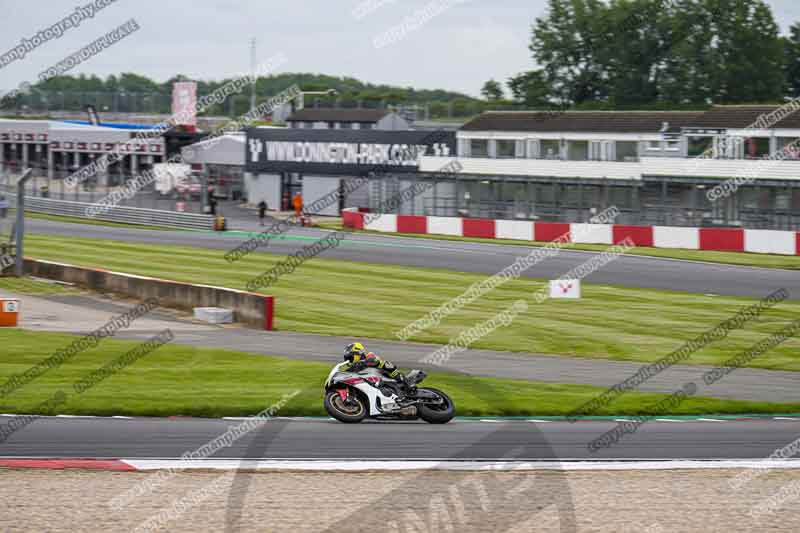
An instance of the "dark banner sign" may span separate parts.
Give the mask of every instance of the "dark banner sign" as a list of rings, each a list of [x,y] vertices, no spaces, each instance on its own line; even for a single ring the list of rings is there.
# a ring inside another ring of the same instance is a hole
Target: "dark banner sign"
[[[687,127],[682,128],[682,132],[687,135],[721,135],[725,134],[727,130],[723,128],[703,128]]]
[[[296,172],[327,175],[360,175],[372,172],[414,172],[418,170],[420,160],[423,155],[448,157],[455,156],[455,131],[386,131],[364,130],[323,130],[274,128],[252,128],[247,131],[245,171],[256,173]]]

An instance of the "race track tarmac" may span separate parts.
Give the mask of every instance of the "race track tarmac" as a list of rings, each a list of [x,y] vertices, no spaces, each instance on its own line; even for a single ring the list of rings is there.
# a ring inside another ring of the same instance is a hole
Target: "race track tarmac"
[[[588,283],[616,285],[627,287],[661,289],[698,293],[753,297],[762,297],[780,288],[788,289],[791,299],[800,299],[800,273],[788,270],[755,268],[636,256],[622,256],[585,278]],[[512,264],[516,258],[529,254],[534,247],[449,241],[368,234],[351,234],[337,247],[326,251],[322,257],[326,258],[417,267],[441,268],[458,271],[493,274]],[[95,238],[142,243],[151,243],[219,249],[221,253],[234,248],[248,238],[244,233],[226,233],[153,230],[70,224],[35,219],[26,221],[29,233]],[[546,259],[523,273],[524,278],[556,279],[590,259],[597,253],[563,250],[557,256]],[[324,230],[297,228],[278,239],[273,239],[257,253],[290,254],[331,233]]]
[[[457,420],[445,425],[430,425],[420,422],[366,422],[356,425],[347,425],[326,419],[287,419],[275,418],[219,451],[212,458],[315,459],[489,460],[588,460],[635,459],[660,460],[698,459],[762,459],[797,439],[800,434],[800,419],[787,420],[777,419],[702,421],[649,421],[611,447],[595,452],[589,451],[588,444],[617,425],[615,421],[533,422],[529,420],[497,421]],[[0,457],[180,458],[183,453],[195,451],[242,420],[134,418],[130,419],[76,418],[40,418],[0,443]],[[0,416],[0,423],[7,424],[11,417]]]

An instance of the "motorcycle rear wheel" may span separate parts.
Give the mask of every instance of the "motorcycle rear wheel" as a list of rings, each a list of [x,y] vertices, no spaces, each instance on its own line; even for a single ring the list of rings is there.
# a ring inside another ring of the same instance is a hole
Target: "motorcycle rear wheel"
[[[437,389],[430,388],[420,389],[418,390],[425,390],[433,393],[441,397],[445,403],[438,405],[430,405],[420,404],[417,406],[419,417],[426,422],[433,424],[443,424],[449,422],[455,415],[455,409],[452,401],[447,394]]]
[[[356,403],[353,407],[345,404],[336,390],[330,390],[326,392],[324,403],[325,408],[329,415],[340,422],[347,423],[360,423],[367,415],[367,409],[362,399],[351,391],[351,399]]]

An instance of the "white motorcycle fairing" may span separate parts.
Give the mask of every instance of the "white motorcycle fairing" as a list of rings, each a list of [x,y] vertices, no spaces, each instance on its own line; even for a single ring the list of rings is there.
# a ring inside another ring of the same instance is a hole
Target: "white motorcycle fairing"
[[[334,366],[325,382],[325,389],[337,383],[343,383],[362,392],[369,401],[369,416],[378,416],[384,414],[390,414],[399,410],[396,402],[398,398],[394,393],[387,397],[379,388],[381,381],[387,381],[383,376],[380,370],[372,368],[367,368],[359,372],[342,371],[343,367],[348,366],[349,362],[344,362]],[[340,389],[346,394],[346,388]]]

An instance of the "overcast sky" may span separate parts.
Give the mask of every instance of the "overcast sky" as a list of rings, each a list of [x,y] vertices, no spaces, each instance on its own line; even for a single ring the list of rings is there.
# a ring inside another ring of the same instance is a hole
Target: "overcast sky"
[[[330,75],[355,77],[364,81],[422,88],[444,88],[478,96],[481,85],[491,77],[502,81],[533,66],[527,47],[533,20],[544,13],[545,0],[118,0],[58,39],[46,42],[20,60],[0,69],[0,89],[8,90],[25,81],[35,81],[39,73],[133,17],[142,29],[75,68],[72,72],[101,75],[134,72],[162,81],[179,72],[196,79],[222,79],[249,69],[249,37],[258,38],[258,58],[262,61],[279,52],[288,58],[281,71],[326,73]],[[93,0],[0,0],[0,54],[72,13],[77,5],[84,5]],[[397,41],[376,49],[374,39],[430,3],[449,7]],[[770,0],[782,30],[800,18],[800,0]],[[371,4],[379,7],[359,19],[353,13]]]

